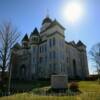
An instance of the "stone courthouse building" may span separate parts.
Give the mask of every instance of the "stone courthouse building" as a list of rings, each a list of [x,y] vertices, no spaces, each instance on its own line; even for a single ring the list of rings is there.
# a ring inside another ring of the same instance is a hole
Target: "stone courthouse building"
[[[22,40],[22,44],[17,43],[13,46],[12,51],[12,78],[15,79],[19,79],[30,80],[36,78],[50,78],[51,75],[58,74],[65,74],[70,78],[72,79],[79,78],[83,79],[88,76],[88,67],[86,50],[86,46],[80,41],[79,40],[76,44],[74,41],[70,42],[65,41],[65,37],[64,33],[65,29],[57,20],[53,20],[48,17],[50,16],[47,16],[43,21],[39,32],[37,28],[35,28],[28,38],[28,36],[26,33],[24,37]]]

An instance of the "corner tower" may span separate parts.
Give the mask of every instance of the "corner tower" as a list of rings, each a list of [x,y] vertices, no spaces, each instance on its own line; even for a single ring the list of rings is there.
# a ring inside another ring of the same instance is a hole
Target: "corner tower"
[[[22,40],[22,47],[24,48],[28,48],[29,46],[29,39],[27,34],[25,34],[24,38]]]
[[[41,29],[40,34],[41,38],[43,41],[46,40],[47,48],[47,61],[48,63],[47,64],[49,78],[52,74],[66,74],[65,63],[65,55],[64,57],[65,51],[65,40],[64,31],[65,29],[56,19],[52,21],[49,17],[47,17],[43,20]]]
[[[40,38],[39,33],[37,28],[35,28],[31,34],[30,37],[30,46],[31,50],[30,48],[31,54],[31,70],[32,78],[36,78],[37,73],[38,75],[37,71],[38,67],[38,63],[39,55],[38,56],[39,52],[39,44]]]
[[[80,72],[82,72],[81,76],[82,74],[82,78],[84,78],[88,77],[89,73],[88,68],[87,55],[86,49],[86,45],[85,45],[79,40],[77,44],[77,46],[80,51],[80,55],[81,67],[82,67]]]
[[[52,22],[52,20],[48,17],[50,16],[46,16],[46,19],[45,17],[42,23],[41,31],[44,31]]]

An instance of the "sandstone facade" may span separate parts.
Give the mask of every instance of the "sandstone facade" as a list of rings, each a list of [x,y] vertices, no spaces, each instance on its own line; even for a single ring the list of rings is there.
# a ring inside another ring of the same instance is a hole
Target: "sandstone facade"
[[[36,27],[32,33],[31,33],[29,37],[28,37],[27,33],[22,40],[22,44],[16,43],[12,49],[12,78],[15,79],[21,79],[30,80],[36,78],[49,78],[52,76],[50,75],[59,74],[65,74],[70,78],[72,79],[79,78],[83,79],[88,76],[88,67],[86,50],[86,46],[80,41],[77,43],[73,42],[75,41],[69,42],[65,41],[65,37],[64,32],[65,28],[56,20],[52,21],[48,16],[43,20],[42,25],[39,33]]]

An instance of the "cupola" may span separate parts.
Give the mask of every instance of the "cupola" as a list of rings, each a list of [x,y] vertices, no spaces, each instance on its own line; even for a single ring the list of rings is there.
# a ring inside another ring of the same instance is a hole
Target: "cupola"
[[[48,16],[43,20],[42,25],[46,23],[52,23],[52,21]]]
[[[41,32],[45,30],[52,22],[52,20],[48,17],[50,16],[45,16],[47,17],[43,19],[42,23]]]

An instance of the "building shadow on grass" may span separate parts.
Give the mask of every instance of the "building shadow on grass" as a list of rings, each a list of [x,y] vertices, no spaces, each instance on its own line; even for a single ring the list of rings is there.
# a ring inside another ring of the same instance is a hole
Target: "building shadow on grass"
[[[50,86],[50,81],[49,80],[39,79],[41,80],[28,81],[22,80],[24,81],[17,80],[13,80],[11,84],[11,92],[15,92],[15,93],[19,91],[20,92],[29,92],[37,88],[41,88],[45,86]]]

